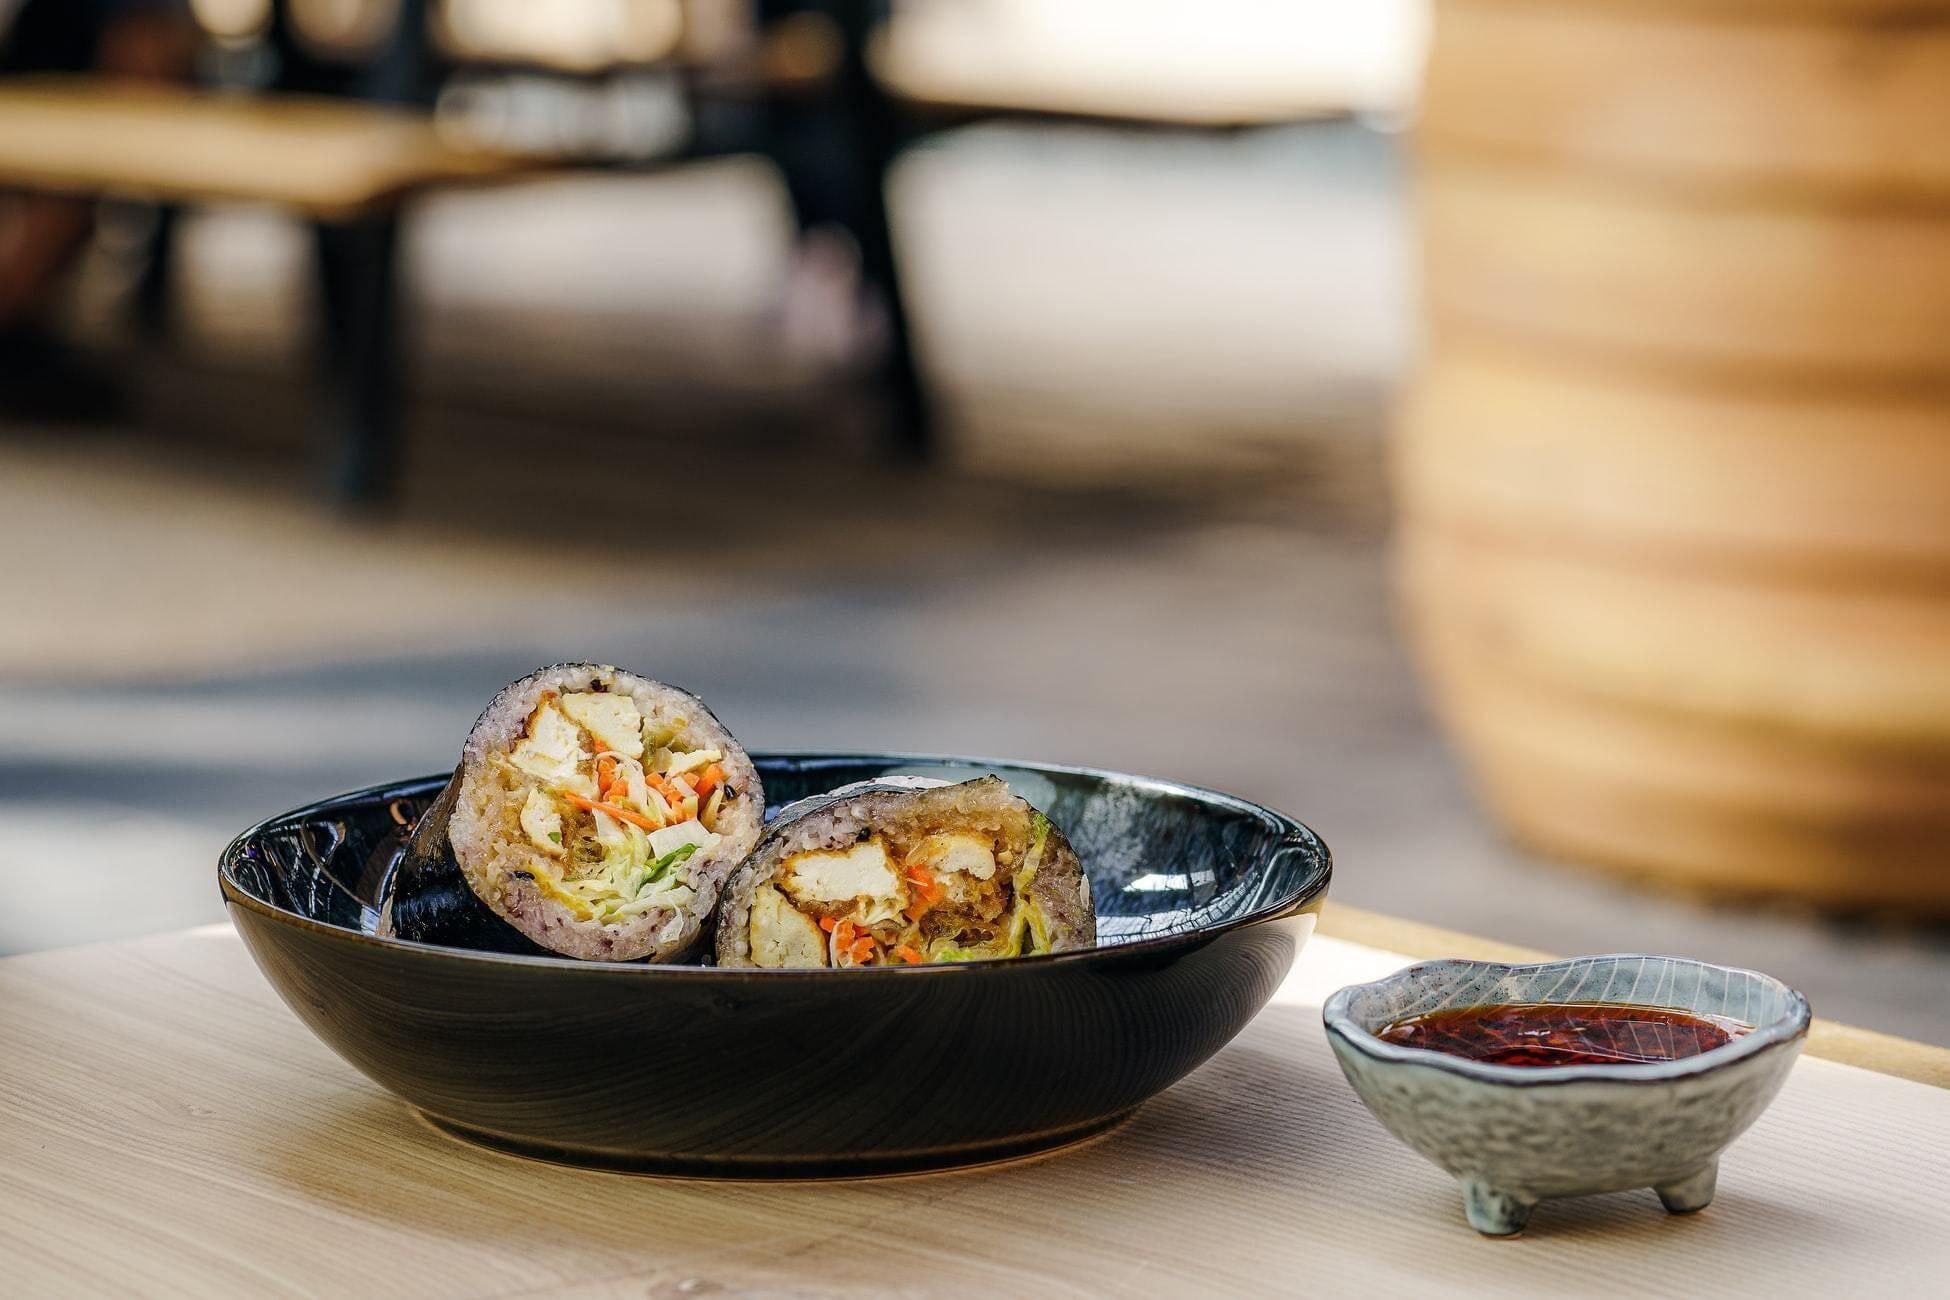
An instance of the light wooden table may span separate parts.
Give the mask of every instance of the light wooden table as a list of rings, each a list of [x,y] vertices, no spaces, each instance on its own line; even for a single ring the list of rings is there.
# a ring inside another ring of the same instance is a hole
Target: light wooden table
[[[0,1292],[12,1296],[818,1296],[880,1294],[1141,1295],[1339,1293],[1643,1294],[1649,1280],[1683,1278],[1692,1294],[1938,1294],[1950,1260],[1941,1212],[1950,1185],[1950,1052],[1825,1027],[1774,1107],[1726,1157],[1718,1202],[1700,1217],[1668,1219],[1648,1192],[1545,1204],[1521,1241],[1485,1242],[1467,1230],[1450,1181],[1385,1135],[1346,1088],[1320,1034],[1318,1002],[1339,983],[1372,978],[1420,954],[1508,956],[1507,949],[1336,907],[1267,1011],[1211,1062],[1095,1145],[986,1171],[838,1184],[704,1184],[585,1172],[482,1151],[440,1134],[332,1055],[277,1000],[227,926],[0,960]]]

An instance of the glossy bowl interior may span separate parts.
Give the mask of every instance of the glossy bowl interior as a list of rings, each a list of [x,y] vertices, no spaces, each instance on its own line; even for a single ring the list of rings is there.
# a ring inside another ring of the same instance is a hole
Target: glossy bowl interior
[[[1087,1136],[1110,1125],[1210,1057],[1257,1013],[1285,975],[1324,901],[1331,871],[1326,845],[1294,819],[1228,795],[1120,774],[1024,763],[882,755],[755,755],[772,807],[851,782],[901,772],[959,780],[993,771],[1065,829],[1091,876],[1101,927],[1096,949],[1003,961],[861,970],[764,971],[593,963],[435,947],[373,935],[380,895],[408,828],[446,779],[435,776],[357,792],[278,816],[243,834],[225,851],[218,874],[232,917],[261,968],[294,1011],[345,1059],[452,1131],[535,1156],[653,1172],[714,1176],[815,1177],[890,1172],[999,1159]]]

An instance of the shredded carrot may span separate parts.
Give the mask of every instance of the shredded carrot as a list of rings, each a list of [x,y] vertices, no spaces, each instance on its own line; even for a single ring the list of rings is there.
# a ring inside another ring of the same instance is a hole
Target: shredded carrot
[[[891,949],[893,954],[908,964],[922,964],[924,959],[921,953],[910,945],[903,943]]]
[[[844,956],[854,964],[862,964],[873,958],[877,950],[876,942],[871,935],[851,920],[836,920],[830,917],[823,917],[818,920],[819,929],[831,935],[833,950],[836,956]],[[917,953],[910,960],[919,961],[921,956]]]
[[[850,958],[854,964],[864,963],[874,955],[876,945],[870,935],[863,934],[853,921],[839,921],[831,930],[835,952]]]
[[[599,749],[599,755],[596,768],[597,784],[599,789],[606,791],[616,782],[617,764],[607,753]]]
[[[910,919],[918,922],[925,913],[945,896],[945,890],[935,879],[931,871],[923,865],[915,864],[907,867],[905,873],[912,884],[915,901],[905,910]]]
[[[721,764],[714,762],[704,769],[696,786],[696,791],[700,798],[706,798],[725,781],[725,773]]]
[[[563,796],[577,807],[591,811],[600,811],[618,819],[652,831],[662,829],[662,823],[651,818],[611,803],[601,802],[571,793],[567,793]]]

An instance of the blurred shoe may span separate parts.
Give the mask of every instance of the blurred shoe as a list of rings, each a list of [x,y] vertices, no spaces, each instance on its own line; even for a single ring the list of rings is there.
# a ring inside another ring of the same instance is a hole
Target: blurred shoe
[[[127,409],[126,392],[118,380],[42,330],[20,329],[0,332],[0,419],[30,423],[76,424],[110,422],[123,416]]]

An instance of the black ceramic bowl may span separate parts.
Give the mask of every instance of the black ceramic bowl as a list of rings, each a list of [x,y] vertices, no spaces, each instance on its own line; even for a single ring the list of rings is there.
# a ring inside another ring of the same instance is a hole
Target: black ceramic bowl
[[[451,949],[374,936],[376,903],[408,826],[446,780],[436,776],[357,792],[284,814],[243,834],[223,854],[219,879],[234,922],[262,970],[298,1016],[352,1064],[453,1133],[545,1159],[698,1176],[835,1177],[1000,1160],[1101,1132],[1213,1055],[1265,1005],[1311,930],[1331,876],[1327,847],[1301,823],[1238,798],[1161,781],[1072,768],[927,756],[755,756],[774,806],[857,780],[906,771],[958,780],[993,771],[1065,829],[1091,876],[1101,922],[1095,950],[942,966],[792,971],[606,964]]]

